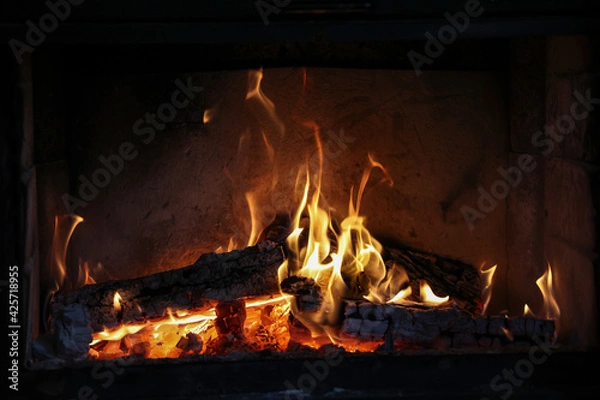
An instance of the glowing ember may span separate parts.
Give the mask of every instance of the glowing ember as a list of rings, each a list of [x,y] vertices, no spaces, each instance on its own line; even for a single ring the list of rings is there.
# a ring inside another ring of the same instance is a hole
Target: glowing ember
[[[485,315],[488,305],[491,299],[492,291],[493,280],[497,266],[497,264],[488,269],[480,271],[482,282],[482,315]]]
[[[420,285],[420,291],[421,301],[427,304],[433,305],[437,305],[445,303],[449,300],[449,296],[444,297],[440,297],[436,296],[433,292],[431,288],[426,282],[422,281]]]
[[[199,311],[185,310],[174,312],[168,309],[165,317],[157,321],[151,321],[141,324],[131,324],[123,325],[116,329],[94,333],[90,353],[94,357],[107,359],[132,355],[141,355],[150,358],[178,357],[183,354],[187,354],[185,348],[177,347],[183,339],[193,337],[199,340],[196,349],[198,353],[209,354],[218,353],[224,351],[207,346],[214,346],[218,337],[214,324],[216,317],[214,306],[206,310]],[[268,348],[281,351],[285,350],[290,338],[287,325],[289,309],[286,301],[289,295],[279,295],[279,296],[250,299],[246,301],[246,310],[247,316],[244,326],[244,330],[249,346],[246,350],[260,351]],[[119,349],[124,346],[128,351],[115,351],[115,347]],[[205,345],[204,350],[200,350],[200,343]],[[117,292],[114,299],[121,299]],[[119,348],[119,342],[124,344]]]

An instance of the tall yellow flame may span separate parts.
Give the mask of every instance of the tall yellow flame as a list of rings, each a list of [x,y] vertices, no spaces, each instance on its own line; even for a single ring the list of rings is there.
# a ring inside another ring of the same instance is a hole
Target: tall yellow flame
[[[560,309],[556,300],[554,292],[552,270],[549,263],[547,270],[537,281],[536,279],[536,284],[539,288],[542,294],[543,298],[543,317],[550,319],[554,319],[557,323],[561,314]]]
[[[319,158],[319,170],[313,187],[308,166],[298,176],[297,182],[305,181],[300,204],[295,213],[292,222],[292,232],[286,241],[291,255],[280,267],[279,274],[280,282],[289,276],[294,275],[312,278],[323,290],[324,298],[320,309],[316,312],[301,312],[292,299],[290,306],[293,313],[312,332],[313,336],[327,336],[333,341],[335,337],[334,327],[339,323],[341,300],[345,298],[366,298],[373,302],[384,303],[390,299],[398,302],[407,292],[389,295],[390,282],[394,281],[392,274],[399,269],[390,269],[389,274],[381,256],[382,246],[369,232],[365,226],[365,218],[359,214],[361,201],[372,171],[377,168],[383,172],[388,183],[394,184],[384,167],[369,154],[370,163],[363,175],[355,198],[353,189],[351,190],[347,216],[337,228],[329,213],[321,206],[322,149],[319,131],[315,126],[315,137]],[[309,199],[311,188],[313,192]],[[302,218],[306,213],[307,219]]]

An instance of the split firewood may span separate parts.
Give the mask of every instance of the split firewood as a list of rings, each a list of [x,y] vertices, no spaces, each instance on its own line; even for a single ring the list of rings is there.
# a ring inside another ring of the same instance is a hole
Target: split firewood
[[[227,340],[245,340],[244,325],[246,318],[246,307],[245,302],[242,298],[237,300],[225,301],[220,301],[215,310],[217,318],[215,319],[214,324],[216,330],[220,337],[227,338]]]
[[[282,281],[280,286],[283,293],[294,295],[297,307],[300,312],[309,312],[318,311],[323,301],[323,294],[320,286],[311,278],[296,276],[292,276]]]
[[[516,344],[535,344],[535,340],[543,340],[553,337],[555,332],[555,321],[523,317],[499,317],[476,316],[459,309],[446,307],[442,305],[430,308],[375,304],[364,301],[344,301],[344,321],[340,330],[340,337],[383,342],[388,334],[400,346],[416,346],[433,348],[464,347],[486,347]]]
[[[165,316],[169,307],[172,311],[183,310],[200,310],[209,308],[212,304],[210,300],[232,300],[243,297],[275,293],[279,291],[277,270],[284,259],[282,245],[267,241],[251,247],[222,254],[211,253],[202,255],[193,265],[184,268],[167,271],[143,277],[125,280],[115,280],[86,286],[70,292],[60,292],[55,295],[51,309],[51,316],[54,321],[62,318],[61,310],[69,305],[79,304],[87,311],[91,328],[96,332],[101,331],[105,328],[114,328],[123,323],[139,323]]]
[[[407,248],[403,249],[387,248],[383,258],[388,260],[386,264],[391,268],[403,268],[408,275],[410,282],[418,289],[418,282],[426,281],[437,296],[442,297],[448,296],[457,303],[458,307],[471,313],[481,314],[481,284],[479,272],[473,266],[457,260]],[[419,293],[416,289],[412,293]]]

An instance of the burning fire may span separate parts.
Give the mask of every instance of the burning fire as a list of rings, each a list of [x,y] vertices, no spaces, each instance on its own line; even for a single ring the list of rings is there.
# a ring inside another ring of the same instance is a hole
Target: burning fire
[[[431,288],[426,282],[422,281],[420,285],[420,293],[421,299],[425,304],[436,305],[443,304],[449,300],[449,296],[443,297],[443,298],[436,296],[433,292]]]
[[[55,223],[52,247],[52,256],[53,266],[51,270],[54,274],[53,280],[56,286],[54,292],[64,287],[65,283],[69,283],[71,282],[67,277],[68,274],[66,262],[68,245],[75,229],[83,220],[83,218],[77,215],[71,214],[66,215],[57,215],[55,218]]]
[[[535,316],[535,314],[533,313],[527,303],[524,305],[523,316],[528,317],[534,318]]]
[[[126,324],[112,330],[106,329],[93,335],[93,340],[90,344],[92,357],[106,359],[135,355],[151,358],[180,357],[187,354],[181,343],[193,337],[197,340],[196,353],[209,354],[222,353],[225,349],[219,349],[218,334],[215,328],[216,308],[212,307],[206,310],[173,312],[169,309],[165,318],[140,324]],[[284,351],[290,338],[287,322],[289,308],[286,302],[288,295],[281,295],[273,297],[266,296],[249,300],[245,304],[247,316],[244,325],[245,336],[249,339],[243,345],[247,347],[232,350],[248,350],[257,351],[268,349]],[[115,307],[120,297],[117,292],[115,296]]]
[[[311,177],[307,166],[304,174],[305,184],[300,204],[293,217],[291,233],[288,237],[287,244],[291,255],[279,268],[279,278],[280,282],[293,275],[311,278],[320,286],[325,295],[320,309],[315,312],[303,312],[294,301],[289,301],[293,315],[309,329],[314,337],[326,336],[335,338],[335,327],[339,324],[341,299],[346,298],[365,298],[373,302],[384,303],[379,288],[386,277],[387,270],[381,255],[382,245],[369,233],[364,224],[365,218],[359,214],[361,202],[366,185],[373,169],[381,169],[391,185],[393,183],[384,167],[369,155],[370,166],[365,170],[355,199],[351,190],[347,216],[337,228],[328,211],[321,207],[321,188],[322,170],[318,171],[317,178],[310,201]],[[322,166],[322,149],[318,129],[315,136]],[[306,212],[308,220],[302,218]]]
[[[561,314],[560,309],[556,301],[554,291],[553,285],[552,270],[549,263],[547,270],[537,281],[536,279],[536,284],[539,288],[542,294],[543,298],[543,316],[548,319],[553,319],[557,321],[559,320]]]
[[[538,314],[545,318],[554,320],[557,326],[556,330],[558,333],[558,324],[561,314],[560,308],[556,300],[554,291],[552,269],[549,263],[546,272],[536,280],[536,284],[540,290],[543,300],[542,312]],[[537,316],[526,303],[524,306],[523,316],[532,317]]]
[[[121,310],[121,305],[120,303],[121,297],[117,290],[114,296],[113,302],[113,306],[116,312],[120,312]]]
[[[298,170],[295,190],[299,195],[299,202],[292,216],[290,232],[286,240],[288,256],[278,269],[280,294],[211,304],[200,310],[166,310],[166,315],[157,320],[126,324],[94,333],[90,348],[90,357],[104,359],[128,356],[139,356],[149,358],[181,357],[192,354],[224,354],[237,351],[285,350],[292,339],[292,320],[297,320],[310,331],[301,345],[316,347],[330,343],[342,345],[348,350],[372,351],[380,345],[377,341],[358,343],[338,336],[342,315],[342,300],[367,300],[375,304],[426,305],[430,307],[446,306],[451,296],[439,297],[427,282],[421,281],[418,288],[409,286],[407,272],[399,266],[386,265],[382,257],[383,246],[371,234],[366,226],[366,218],[359,213],[368,183],[375,171],[382,176],[379,183],[395,184],[386,168],[370,154],[357,189],[351,188],[346,216],[340,221],[333,216],[334,210],[327,208],[322,189],[323,151],[319,126],[314,122],[305,120],[305,125],[313,129],[319,164],[317,171],[311,171],[308,162]],[[263,71],[249,72],[246,100],[253,109],[267,120],[269,130],[261,129],[261,138],[268,161],[273,164],[275,156],[274,139],[266,130],[285,135],[285,127],[277,115],[274,104],[262,90]],[[53,248],[57,289],[64,286],[67,274],[65,261],[68,242],[75,228],[83,219],[77,215],[63,219],[57,218]],[[244,188],[251,226],[247,241],[230,240],[226,250],[257,244],[265,225],[261,213],[260,194],[276,184],[273,178],[265,187]],[[283,292],[282,283],[293,276],[309,279],[319,288],[323,296],[317,308],[304,308],[295,297]],[[546,318],[558,319],[560,311],[554,297],[551,267],[536,282],[544,298],[543,312]],[[497,264],[486,270],[481,270],[482,289],[482,314],[486,311],[491,298],[493,282]],[[126,292],[114,291],[113,311],[120,314],[129,304]],[[79,285],[94,284],[88,264],[79,262]],[[206,108],[203,116],[204,124],[212,121],[216,110]],[[246,131],[240,138],[240,144],[253,140]],[[307,81],[306,70],[302,70],[303,91]],[[531,311],[526,304],[524,314]],[[504,333],[512,339],[510,330]],[[137,305],[141,315],[143,310]]]
[[[482,310],[481,312],[484,316],[491,298],[493,281],[495,273],[497,266],[497,264],[484,271],[483,268],[480,272],[482,280]]]

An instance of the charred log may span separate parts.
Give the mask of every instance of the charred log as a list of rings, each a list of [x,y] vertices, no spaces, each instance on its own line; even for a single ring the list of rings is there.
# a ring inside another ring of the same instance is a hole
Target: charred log
[[[318,311],[323,301],[323,294],[320,286],[311,278],[296,276],[292,276],[281,281],[281,288],[282,292],[293,295],[295,298],[298,310],[302,312],[307,312]]]
[[[410,283],[414,284],[413,293],[418,293],[418,281],[426,281],[437,296],[443,297],[448,296],[457,303],[460,308],[471,313],[480,314],[482,305],[481,298],[481,285],[479,272],[473,266],[457,260],[439,256],[431,253],[409,249],[400,249],[388,248],[384,256],[387,260],[386,264],[391,268],[401,267],[407,272]]]
[[[473,316],[466,312],[452,308],[436,307],[430,308],[375,304],[363,301],[344,301],[344,321],[340,330],[340,337],[384,342],[388,338],[392,339],[397,348],[416,346],[420,347],[444,349],[446,348],[479,347],[530,346],[536,343],[553,337],[555,333],[555,321],[523,317],[501,317]]]
[[[56,294],[51,309],[52,320],[60,320],[64,314],[62,310],[69,305],[80,304],[88,313],[91,326],[94,332],[116,327],[123,323],[138,323],[163,317],[169,307],[172,311],[183,310],[200,310],[212,306],[210,300],[232,300],[243,297],[274,293],[279,290],[277,274],[277,269],[284,259],[282,247],[278,244],[271,242],[263,242],[256,246],[221,254],[210,253],[202,255],[193,265],[180,269],[172,270],[134,279],[110,281],[86,286],[70,292]],[[114,307],[115,295],[118,291],[120,298],[120,310]]]

